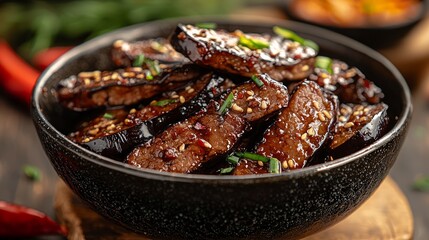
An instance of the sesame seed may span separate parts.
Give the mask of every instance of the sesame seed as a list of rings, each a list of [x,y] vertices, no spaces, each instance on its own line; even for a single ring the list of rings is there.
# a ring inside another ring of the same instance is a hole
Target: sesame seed
[[[355,111],[354,113],[353,111],[353,116],[357,116],[362,114],[364,112],[360,111]]]
[[[252,108],[250,108],[248,107],[246,111],[248,113],[252,113],[253,112]]]
[[[188,90],[187,91],[189,94],[194,92],[195,91],[194,88],[191,88]]]
[[[208,148],[212,148],[212,145],[210,143],[203,139],[201,139],[199,140],[203,143],[204,147]]]
[[[301,140],[306,140],[307,138],[307,133],[303,133],[301,136]]]
[[[288,160],[288,164],[289,168],[294,168],[295,165],[293,160]]]
[[[91,135],[95,135],[99,132],[99,128],[94,128],[96,129],[92,129],[87,132]]]
[[[302,65],[301,71],[305,71],[309,70],[309,66],[308,65],[304,65],[303,67]]]
[[[103,81],[107,81],[111,79],[111,76],[108,75],[103,77],[102,78]]]
[[[346,122],[347,120],[348,119],[344,116],[340,116],[339,119],[341,122]]]
[[[130,76],[128,72],[124,72],[120,75],[122,75],[122,77],[126,78]]]
[[[251,90],[249,90],[245,92],[250,96],[253,96],[254,94],[255,93]]]
[[[314,107],[318,110],[320,109],[320,107],[319,102],[315,101],[312,101]]]
[[[90,138],[86,138],[82,141],[85,143],[89,142],[90,140]]]
[[[135,76],[137,77],[135,78],[141,79],[145,78],[145,75],[143,74],[139,74]]]
[[[332,115],[326,110],[324,110],[322,111],[325,116],[329,119],[332,119]]]
[[[364,108],[364,106],[360,105],[359,105],[356,110],[358,111],[362,111]]]
[[[362,116],[359,120],[360,122],[364,122],[367,121],[367,117],[366,116]]]
[[[90,78],[94,76],[93,72],[82,72],[78,74],[78,77],[83,78]]]
[[[329,75],[325,73],[321,73],[320,77],[321,76],[323,78],[328,78],[329,76]]]
[[[86,78],[84,80],[85,85],[89,85],[91,83],[90,79]]]
[[[258,161],[258,165],[260,166],[264,166],[264,163],[262,161]]]
[[[318,115],[320,121],[325,121],[326,120],[324,114],[321,112],[319,112]]]
[[[132,70],[136,72],[141,72],[143,69],[140,67],[133,67]]]
[[[127,124],[129,124],[133,122],[133,121],[129,119],[125,119],[124,122]]]
[[[286,169],[290,166],[288,166],[288,162],[287,161],[283,161],[282,163],[282,167],[285,169]]]
[[[267,109],[268,105],[266,101],[262,100],[261,103],[261,109]]]
[[[115,124],[112,124],[110,125],[105,129],[109,131],[114,129],[116,126]]]
[[[340,111],[342,115],[347,115],[349,112],[348,113],[347,109],[343,108],[342,107]]]
[[[179,95],[175,94],[170,97],[174,99],[180,98],[179,97]]]
[[[354,124],[353,122],[348,122],[345,124],[344,125],[345,128],[349,128],[355,125]]]
[[[179,150],[181,152],[183,152],[185,149],[185,144],[181,144],[183,145],[180,145]]]
[[[114,80],[116,80],[118,78],[119,74],[116,72],[115,72],[111,75],[111,79]]]
[[[309,136],[314,136],[315,135],[315,131],[314,131],[313,127],[312,127],[308,129],[307,132]]]
[[[247,101],[253,100],[255,98],[253,96],[249,96],[246,100]]]
[[[183,96],[179,96],[179,100],[181,104],[182,102],[182,105],[185,101],[185,98]]]
[[[136,111],[136,109],[134,108],[129,111],[130,114],[134,114]]]
[[[187,91],[192,87],[190,86],[188,86],[184,89]]]
[[[243,108],[242,108],[235,103],[233,103],[232,106],[231,106],[234,111],[239,112],[244,112]]]
[[[121,48],[124,42],[123,40],[118,40],[113,43],[113,47],[117,48]]]
[[[156,105],[157,101],[156,100],[152,100],[150,103],[150,105]]]
[[[370,109],[371,108],[365,107],[363,110],[364,113],[367,113]]]
[[[329,157],[331,162],[332,161],[334,160],[332,156]]]

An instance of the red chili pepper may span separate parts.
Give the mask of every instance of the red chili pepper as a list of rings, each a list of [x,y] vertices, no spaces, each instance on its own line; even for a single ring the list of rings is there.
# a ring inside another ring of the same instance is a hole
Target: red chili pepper
[[[32,237],[44,235],[57,235],[57,234],[65,236],[67,235],[66,229],[55,222],[44,214],[36,210],[21,206],[0,201],[0,238],[5,237]]]
[[[26,102],[26,103],[30,103],[30,99],[33,87],[40,73],[29,65],[23,59],[19,57],[6,41],[0,39],[0,84],[11,94]]]
[[[35,55],[33,59],[33,63],[38,69],[43,70],[45,69],[58,58],[72,48],[71,46],[65,46],[63,47],[54,47],[43,50],[39,52]]]

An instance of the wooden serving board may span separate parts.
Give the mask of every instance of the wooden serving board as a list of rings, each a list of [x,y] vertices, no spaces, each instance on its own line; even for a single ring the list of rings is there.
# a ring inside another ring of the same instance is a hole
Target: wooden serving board
[[[367,240],[376,239],[398,239],[405,240],[412,239],[413,233],[413,220],[411,211],[407,200],[392,179],[388,177],[370,198],[361,207],[348,217],[339,223],[323,231],[305,238],[305,240],[328,239],[332,240],[353,239],[363,239]],[[132,232],[103,218],[92,210],[75,195],[71,191],[62,181],[58,184],[55,199],[55,207],[60,223],[66,225],[69,230],[68,240],[91,240],[95,239],[108,240],[114,239],[121,240],[146,240],[148,238]]]

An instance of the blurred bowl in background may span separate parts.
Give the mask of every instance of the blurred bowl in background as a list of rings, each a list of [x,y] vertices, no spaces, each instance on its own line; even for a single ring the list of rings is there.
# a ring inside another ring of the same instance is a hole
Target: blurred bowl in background
[[[285,11],[289,18],[328,29],[350,37],[374,48],[383,48],[388,47],[394,44],[404,37],[426,14],[426,10],[427,2],[423,0],[380,0],[376,1],[366,0],[344,0],[340,1],[326,0],[281,0],[281,5]]]

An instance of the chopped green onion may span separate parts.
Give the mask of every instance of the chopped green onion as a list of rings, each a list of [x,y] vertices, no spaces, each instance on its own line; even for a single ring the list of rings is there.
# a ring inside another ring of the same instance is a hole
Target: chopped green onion
[[[413,189],[417,191],[423,191],[421,192],[428,191],[429,191],[429,176],[425,176],[427,177],[422,177],[417,179],[413,184]]]
[[[103,116],[103,118],[108,119],[112,119],[115,117],[113,115],[109,113],[105,113]]]
[[[212,23],[206,22],[208,23],[196,23],[195,26],[199,28],[208,29],[215,29],[217,28],[217,24],[216,23]]]
[[[269,172],[272,173],[277,174],[281,173],[282,170],[280,161],[278,159],[274,158],[270,158],[269,161]]]
[[[148,81],[153,80],[153,77],[150,71],[147,71],[146,74],[146,78],[145,76],[146,80],[150,80]]]
[[[159,74],[161,70],[160,69],[159,62],[156,60],[152,60],[146,59],[146,61],[145,61],[149,69],[153,76],[155,76]]]
[[[333,74],[332,65],[332,59],[328,57],[323,56],[320,56],[316,57],[315,67],[318,68],[320,68],[326,70],[328,73]]]
[[[174,103],[178,101],[175,99],[166,99],[158,101],[157,101],[150,105],[154,106],[158,106],[162,107],[172,103]]]
[[[232,102],[234,97],[234,94],[231,92],[227,97],[221,106],[218,112],[218,113],[222,115],[226,113],[228,109],[232,106]]]
[[[244,158],[255,161],[260,161],[265,163],[271,160],[269,159],[271,158],[265,157],[265,156],[254,153],[248,152],[236,152],[235,155],[241,158]]]
[[[37,181],[40,180],[41,176],[40,170],[34,166],[26,165],[23,169],[24,173],[29,179]]]
[[[255,83],[258,87],[262,87],[264,84],[260,79],[258,76],[254,75],[252,75],[251,78]]]
[[[317,51],[319,50],[319,46],[314,42],[310,40],[306,39],[303,38],[294,32],[290,30],[282,28],[278,26],[274,26],[273,29],[274,32],[278,35],[284,38],[290,39],[299,43],[304,46],[310,47],[311,48]]]
[[[231,173],[234,169],[234,167],[229,167],[225,168],[221,168],[220,170],[220,174],[227,174]]]
[[[145,60],[145,56],[143,54],[139,54],[135,59],[133,63],[133,66],[136,67],[141,67],[143,64]]]
[[[234,165],[237,165],[239,161],[240,158],[236,156],[232,155],[230,156],[228,156],[227,161]]]
[[[252,50],[267,48],[269,47],[269,43],[263,40],[254,38],[248,37],[244,35],[240,35],[238,44],[242,46],[244,46]]]

